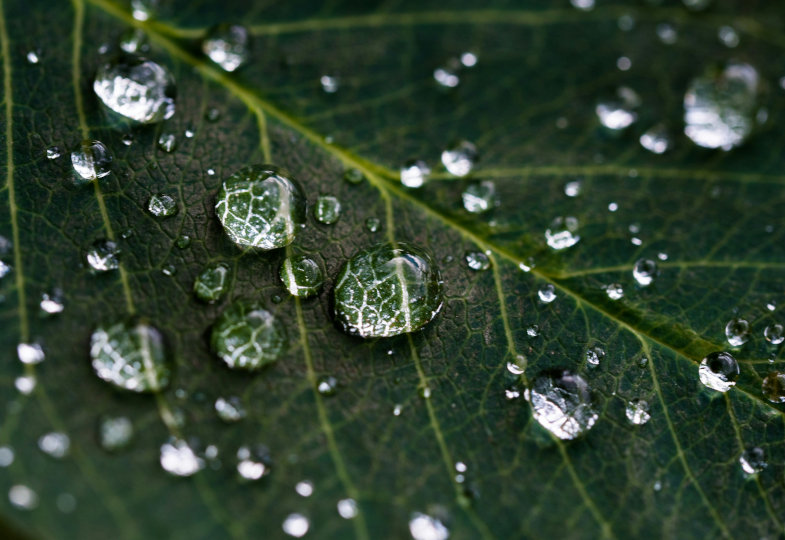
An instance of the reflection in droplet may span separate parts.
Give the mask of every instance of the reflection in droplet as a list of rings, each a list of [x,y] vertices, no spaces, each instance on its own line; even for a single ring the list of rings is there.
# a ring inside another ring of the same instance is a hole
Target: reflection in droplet
[[[599,417],[592,407],[590,388],[583,378],[569,371],[544,372],[532,382],[530,388],[525,391],[525,398],[530,402],[534,419],[547,430],[560,439],[568,440],[576,438],[591,429]]]
[[[143,124],[155,123],[172,117],[175,111],[175,96],[176,92],[174,79],[167,69],[154,61],[138,56],[128,55],[103,64],[99,67],[94,80],[93,89],[100,100],[107,108],[125,118]]]
[[[250,36],[245,27],[239,25],[219,24],[210,29],[202,44],[202,50],[209,58],[227,72],[233,72],[246,62],[249,56]]]
[[[172,438],[160,447],[160,463],[162,468],[171,475],[184,477],[191,476],[199,471],[204,467],[204,463],[203,459],[197,456],[193,449],[189,446],[187,442],[181,439]]]
[[[231,273],[229,266],[220,262],[207,265],[197,277],[194,283],[194,293],[198,299],[208,303],[213,303],[221,299],[229,289]]]
[[[473,251],[466,253],[464,258],[468,267],[473,270],[478,271],[483,271],[489,269],[491,264],[489,257],[485,253],[477,251]]]
[[[211,338],[211,346],[213,353],[229,367],[233,369],[256,370],[277,360],[288,343],[283,325],[271,313],[255,303],[249,303],[239,300],[230,305],[220,316],[213,327]]]
[[[290,294],[297,297],[308,298],[314,296],[319,293],[323,286],[324,282],[324,274],[318,262],[304,255],[298,256],[287,257],[283,260],[279,269],[279,277]]]
[[[725,333],[728,343],[734,347],[739,347],[746,343],[749,338],[749,322],[741,318],[733,318],[726,324]]]
[[[726,352],[715,352],[706,356],[702,361],[699,367],[699,378],[702,384],[710,388],[720,392],[726,392],[732,388],[736,383],[736,379],[740,372],[738,363],[734,357]]]
[[[473,168],[478,156],[476,146],[471,142],[463,140],[455,142],[442,152],[441,157],[441,161],[449,173],[455,176],[462,177],[468,175]]]
[[[410,160],[400,169],[400,180],[403,185],[409,188],[419,188],[424,184],[431,172],[430,168],[423,160]]]
[[[773,324],[766,327],[764,331],[764,336],[767,341],[773,345],[778,345],[785,341],[785,330],[781,324]]]
[[[550,226],[545,232],[546,243],[554,250],[562,250],[575,245],[581,239],[577,232],[579,224],[577,218],[570,216],[559,216],[552,221]]]
[[[624,295],[624,291],[622,285],[618,283],[614,283],[604,286],[605,291],[609,299],[616,301],[621,299]]]
[[[74,178],[76,183],[83,183],[95,180],[107,176],[111,171],[112,156],[107,148],[102,142],[93,140],[86,140],[81,143],[79,147],[71,153],[71,161],[75,174]]]
[[[333,224],[340,218],[342,207],[340,202],[335,196],[323,195],[318,197],[316,204],[314,207],[314,216],[318,222],[327,225]]]
[[[655,261],[650,259],[638,259],[633,268],[633,276],[635,280],[640,286],[645,287],[651,284],[657,272],[657,265]]]
[[[634,399],[628,402],[625,413],[628,420],[635,425],[642,425],[646,423],[650,420],[649,405],[646,401],[639,399]]]
[[[481,213],[486,212],[498,205],[498,201],[495,184],[491,181],[485,181],[471,184],[462,192],[462,200],[464,208],[471,213]]]
[[[174,198],[166,194],[159,193],[157,194],[153,194],[148,201],[147,208],[149,213],[156,217],[161,218],[173,216],[177,213],[177,203]]]
[[[555,288],[553,284],[548,283],[542,286],[538,291],[538,296],[541,302],[547,304],[553,302],[557,296],[555,292]]]

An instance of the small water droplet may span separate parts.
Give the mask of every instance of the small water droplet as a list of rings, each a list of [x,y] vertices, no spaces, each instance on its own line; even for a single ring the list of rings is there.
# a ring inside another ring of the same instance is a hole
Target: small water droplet
[[[206,169],[206,174],[209,176],[214,176],[216,173],[215,169],[211,168],[207,168],[209,169]]]
[[[734,347],[739,347],[746,343],[749,338],[749,323],[745,319],[739,318],[733,318],[725,325],[725,334],[729,344]]]
[[[475,145],[469,141],[464,140],[455,142],[442,152],[441,156],[441,160],[444,166],[449,173],[455,176],[462,177],[468,175],[474,167],[478,157],[478,153]]]
[[[310,522],[307,517],[299,513],[290,513],[285,519],[282,525],[282,529],[287,535],[298,538],[303,537],[308,531],[310,527]]]
[[[365,178],[364,173],[360,170],[356,168],[350,168],[345,171],[344,176],[345,181],[351,184],[358,184],[362,182]]]
[[[598,419],[598,415],[591,406],[590,388],[583,378],[569,371],[544,372],[534,380],[525,394],[526,399],[530,402],[534,419],[558,438],[566,440],[571,440],[590,430]]]
[[[41,436],[38,440],[38,446],[41,451],[56,459],[60,459],[64,457],[68,454],[70,447],[70,438],[65,433],[59,432],[51,432]]]
[[[628,402],[625,413],[628,420],[635,425],[641,425],[645,424],[650,420],[649,405],[646,401],[637,398]]]
[[[223,23],[215,26],[210,29],[202,43],[202,49],[205,55],[227,72],[233,72],[248,60],[251,38],[246,28],[242,26]]]
[[[314,489],[312,481],[305,480],[297,483],[295,487],[297,494],[303,497],[310,497],[313,493]]]
[[[431,172],[430,168],[423,160],[408,160],[400,171],[400,180],[403,185],[409,188],[420,188],[426,181]]]
[[[564,192],[566,196],[571,197],[575,197],[579,196],[582,190],[582,180],[575,180],[567,183],[564,188]]]
[[[393,415],[397,417],[398,415],[399,417],[402,411],[402,405],[398,404],[396,404],[393,409]]]
[[[171,153],[176,149],[177,143],[176,135],[172,133],[162,133],[159,138],[157,142],[159,149],[167,153]]]
[[[605,350],[598,346],[594,346],[587,349],[585,354],[586,362],[591,366],[598,366],[602,360],[605,356]]]
[[[477,251],[467,252],[465,255],[465,261],[469,268],[475,271],[484,271],[490,268],[491,264],[489,257],[485,253]]]
[[[186,129],[184,132],[184,136],[189,139],[193,138],[195,135],[195,131],[192,129]]]
[[[595,6],[595,0],[570,0],[571,5],[577,9],[584,11],[588,11],[592,10]]]
[[[612,202],[608,204],[608,210],[611,212],[616,212],[618,209],[618,205],[616,202]]]
[[[110,110],[129,120],[144,124],[155,123],[172,117],[175,111],[175,102],[174,97],[176,92],[174,79],[167,69],[161,65],[146,58],[128,55],[103,64],[98,68],[93,85],[93,90],[103,104]]]
[[[160,218],[170,217],[176,214],[178,210],[177,203],[174,198],[166,194],[160,193],[152,195],[148,201],[147,208],[148,212],[155,217]]]
[[[46,155],[47,159],[52,160],[58,159],[61,155],[61,149],[57,146],[51,146],[46,149]]]
[[[194,292],[197,298],[208,303],[214,303],[223,297],[228,290],[230,283],[230,268],[224,263],[214,263],[205,267],[197,277],[194,283]]]
[[[133,18],[139,21],[145,21],[153,17],[157,11],[160,0],[131,0],[132,14]]]
[[[581,239],[577,232],[579,224],[577,218],[570,216],[559,216],[552,221],[550,226],[545,232],[546,243],[554,250],[562,250],[575,245]]]
[[[26,54],[26,59],[28,63],[33,65],[38,64],[40,60],[38,51],[32,50]]]
[[[329,94],[333,94],[337,92],[340,86],[340,79],[338,76],[330,75],[325,74],[320,77],[320,84],[324,92]]]
[[[651,284],[657,272],[657,266],[656,262],[650,259],[638,259],[633,268],[633,276],[635,280],[640,286],[645,287]]]
[[[17,355],[20,362],[29,365],[34,365],[43,362],[45,358],[45,354],[42,347],[39,343],[19,343],[17,346]]]
[[[136,54],[147,52],[149,49],[149,45],[147,36],[145,32],[138,28],[131,28],[122,34],[119,41],[119,46],[125,53]]]
[[[339,500],[337,504],[337,509],[338,513],[342,518],[347,519],[352,519],[357,516],[358,512],[358,506],[355,500],[350,498]]]
[[[108,149],[102,142],[93,140],[86,140],[81,143],[79,147],[71,153],[71,161],[75,174],[75,183],[80,184],[102,178],[110,174],[111,170],[112,156]]]
[[[191,240],[190,236],[186,235],[181,235],[176,239],[175,243],[176,247],[180,249],[184,249],[188,248],[191,244]]]
[[[499,201],[497,196],[495,184],[491,181],[484,181],[471,184],[462,192],[462,200],[464,208],[471,213],[483,213],[497,206]]]
[[[0,446],[0,468],[5,468],[11,465],[14,461],[14,452],[12,448],[8,446]]]
[[[227,423],[232,423],[237,422],[246,417],[246,411],[239,397],[233,396],[227,397],[229,398],[219,397],[215,402],[214,407],[216,412],[221,420]]]
[[[624,297],[624,293],[623,288],[621,284],[617,283],[614,283],[604,286],[605,291],[609,299],[616,301]]]
[[[236,469],[240,477],[247,481],[255,481],[260,479],[270,473],[268,449],[263,446],[255,446],[253,447],[243,446],[237,449],[236,456],[238,460]]]
[[[316,204],[314,207],[314,216],[318,222],[327,225],[334,224],[340,218],[342,207],[340,202],[335,196],[323,195],[318,197]]]
[[[763,449],[759,447],[753,447],[745,450],[738,459],[745,477],[751,477],[758,474],[768,466],[765,457],[765,453]]]
[[[257,304],[235,301],[220,316],[213,327],[211,337],[211,346],[213,353],[229,367],[233,369],[256,370],[277,360],[287,344],[286,334],[283,326],[272,314]]]
[[[628,71],[632,66],[632,62],[630,58],[626,56],[622,56],[617,59],[616,66],[621,71]]]
[[[447,540],[450,534],[449,530],[441,520],[432,516],[417,512],[411,514],[409,522],[409,530],[411,535],[414,540]]]
[[[279,269],[279,276],[284,285],[292,295],[304,298],[308,298],[314,296],[319,293],[324,283],[324,276],[321,268],[317,262],[306,256],[298,256],[288,257],[283,260]]]
[[[601,124],[605,127],[611,130],[621,130],[627,128],[637,120],[637,114],[634,109],[640,106],[641,102],[640,98],[637,93],[628,87],[621,87],[617,89],[615,100],[600,101],[595,108],[595,112]]]
[[[378,232],[380,228],[381,223],[379,219],[374,217],[369,217],[371,218],[366,219],[365,225],[367,230],[372,233]]]
[[[8,496],[11,504],[18,509],[27,510],[35,509],[38,505],[39,499],[37,493],[27,486],[19,484],[12,486],[9,490]]]
[[[134,432],[133,424],[129,418],[122,416],[117,417],[107,417],[101,420],[99,427],[99,439],[101,447],[108,452],[115,452],[126,448],[130,443],[133,438]]]
[[[2,261],[0,261],[0,280],[10,273],[12,269],[12,266]]]
[[[527,360],[523,355],[518,355],[514,361],[508,361],[506,366],[509,373],[516,376],[521,375],[525,372],[525,369],[527,364]]]
[[[764,336],[767,341],[773,345],[778,345],[785,341],[785,330],[782,325],[778,324],[773,324],[766,327],[764,331]]]
[[[700,382],[709,388],[722,392],[726,392],[736,384],[736,379],[740,373],[739,366],[735,358],[727,352],[715,352],[706,356],[702,361],[699,367],[699,376]]]
[[[32,393],[36,386],[37,382],[36,378],[33,376],[19,376],[14,380],[15,387],[20,393],[24,395],[28,395]]]
[[[768,401],[775,403],[785,403],[785,372],[770,371],[762,381],[762,392]]]
[[[639,141],[643,148],[655,154],[663,154],[670,148],[671,144],[670,136],[667,129],[664,124],[656,124],[640,136]]]
[[[335,377],[329,376],[321,376],[317,382],[317,390],[321,395],[328,396],[332,396],[336,394],[337,390],[338,383]]]
[[[721,26],[718,30],[718,38],[720,42],[724,45],[729,48],[734,48],[738,46],[740,41],[740,38],[737,32],[733,27],[729,26]]]
[[[676,30],[673,25],[666,23],[661,23],[657,25],[656,30],[657,35],[661,42],[667,45],[671,45],[676,43],[678,39],[678,34]]]
[[[215,122],[219,120],[221,116],[221,110],[215,107],[210,107],[205,113],[205,119],[210,122]]]
[[[555,288],[553,284],[548,283],[544,285],[538,291],[538,296],[541,302],[547,304],[551,303],[555,300],[557,296],[555,292]]]
[[[166,276],[170,277],[175,275],[177,271],[177,267],[173,264],[166,264],[161,268],[161,272]]]
[[[535,324],[534,325],[530,325],[526,330],[528,336],[533,338],[534,337],[538,337],[539,335],[539,326]]]
[[[432,390],[430,387],[424,386],[425,387],[420,387],[418,390],[418,394],[421,398],[425,399],[429,399],[432,395]]]
[[[160,449],[160,463],[162,468],[171,475],[183,477],[192,476],[204,467],[204,461],[198,456],[187,442],[181,439],[171,438],[168,442],[162,445]]]
[[[72,494],[68,493],[62,493],[57,496],[56,501],[56,505],[59,511],[65,514],[72,513],[76,509],[77,503],[76,498]]]
[[[627,32],[631,31],[635,26],[636,22],[634,16],[630,14],[624,14],[619,17],[617,21],[617,25],[620,30]]]

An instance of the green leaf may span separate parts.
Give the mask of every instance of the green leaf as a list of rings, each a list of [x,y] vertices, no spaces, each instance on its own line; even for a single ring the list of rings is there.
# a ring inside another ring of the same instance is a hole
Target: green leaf
[[[128,5],[108,0],[1,0],[0,41],[3,65],[0,234],[14,244],[1,258],[14,269],[0,281],[0,338],[3,411],[0,444],[14,449],[14,463],[0,469],[0,513],[10,528],[37,537],[100,538],[250,538],[283,536],[282,522],[295,511],[310,519],[309,538],[405,538],[414,512],[439,518],[455,538],[780,537],[785,519],[785,410],[762,396],[762,378],[784,365],[780,351],[763,340],[763,328],[782,321],[783,292],[785,185],[782,145],[785,21],[778,2],[715,0],[705,11],[691,12],[677,2],[602,2],[589,12],[545,0],[457,7],[440,2],[363,3],[166,1],[151,22],[134,21]],[[331,290],[340,265],[360,249],[394,239],[430,250],[444,278],[445,307],[422,332],[388,339],[364,340],[343,334],[332,321]],[[330,226],[310,220],[290,249],[263,253],[239,251],[226,236],[213,211],[221,181],[245,165],[268,162],[286,169],[303,185],[310,204],[321,194],[339,198],[342,217]],[[146,31],[152,49],[144,54],[170,68],[178,84],[177,113],[163,124],[133,129],[131,146],[102,111],[92,90],[92,76],[118,38],[132,26]],[[702,150],[682,135],[683,94],[693,78],[733,60],[754,64],[764,81],[758,127],[745,144],[729,152]],[[122,394],[93,374],[87,353],[93,328],[127,318],[131,313],[144,317],[164,333],[176,368],[170,388],[156,395]],[[277,362],[258,373],[232,372],[209,352],[210,328],[224,309],[237,299],[261,303],[285,325],[290,344]],[[539,427],[522,395],[526,382],[551,369],[569,369],[587,380],[598,420],[592,429],[573,441],[557,440]],[[751,321],[751,339],[734,353],[742,370],[735,387],[723,395],[700,385],[697,366],[707,353],[728,349],[724,324],[737,315]],[[221,21],[241,21],[254,35],[248,64],[229,75],[203,57],[199,43],[207,28]],[[159,466],[160,448],[173,434],[200,448],[215,444],[220,456],[192,478],[171,478]],[[325,269],[325,290],[313,300],[291,298],[277,275],[285,252],[308,255]],[[97,183],[74,186],[68,152],[86,138],[102,140],[114,154],[113,172]],[[619,135],[600,130],[594,106],[621,86],[633,88],[643,100],[636,123]],[[440,151],[461,138],[476,143],[480,160],[468,179],[453,179],[439,164]],[[207,265],[222,263],[230,267],[229,292],[211,305],[195,299],[192,283]],[[136,433],[128,449],[109,453],[98,444],[98,423],[104,416],[131,418]],[[269,450],[272,472],[257,482],[241,482],[236,471],[237,448],[260,444]],[[501,204],[486,214],[468,214],[461,205],[461,192],[474,180],[493,180]],[[115,239],[121,249],[119,270],[90,274],[83,253],[99,238]],[[557,215],[578,217],[580,242],[558,253],[547,247],[544,232]],[[477,53],[478,65],[461,70],[458,87],[445,91],[434,82],[433,70],[466,50]],[[673,132],[673,149],[662,155],[649,154],[637,141],[642,132],[661,121]],[[434,170],[431,181],[416,191],[401,186],[398,170],[410,159],[423,159]],[[71,437],[69,455],[56,460],[38,449],[38,437],[55,430]],[[215,399],[239,396],[248,416],[228,426],[214,412]],[[763,448],[768,465],[756,478],[744,478],[738,457],[751,447]],[[660,272],[649,287],[636,286],[631,269],[640,257],[657,260]],[[145,211],[152,194],[173,196],[180,211],[164,220]],[[5,494],[15,485],[29,486],[39,495],[36,509],[18,509]],[[47,359],[33,367],[16,361],[16,345],[40,342]],[[44,318],[38,301],[56,288],[64,290],[64,313]],[[633,398],[649,402],[651,421],[633,426],[624,415]],[[487,251],[492,268],[475,273],[463,261],[467,251]],[[728,49],[716,36],[723,25],[737,29],[740,44]],[[339,517],[337,503],[351,497],[360,511],[352,520]],[[671,24],[679,38],[670,46],[656,36],[661,24]],[[586,350],[597,345],[607,353],[593,369],[585,361]],[[13,388],[23,374],[38,380],[30,396]],[[602,286],[621,283],[625,297],[611,301]],[[156,141],[173,132],[177,150],[164,153]],[[553,284],[556,301],[542,304],[536,291]],[[515,377],[506,367],[525,355],[526,374]],[[336,93],[321,90],[322,75],[339,77]],[[342,178],[346,170],[358,169],[366,179],[355,186]],[[311,497],[298,496],[294,485],[307,479],[314,484]],[[337,380],[334,396],[317,390],[327,376]],[[580,196],[566,197],[564,185],[581,179]],[[382,220],[378,233],[365,228],[369,217]],[[45,158],[52,144],[63,149],[60,159]]]

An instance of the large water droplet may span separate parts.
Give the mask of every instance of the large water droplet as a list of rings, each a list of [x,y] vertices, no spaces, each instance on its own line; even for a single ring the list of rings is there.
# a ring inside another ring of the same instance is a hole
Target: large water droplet
[[[560,250],[568,248],[574,245],[581,239],[577,232],[579,226],[577,218],[570,216],[563,217],[559,216],[552,221],[550,226],[545,232],[546,243],[554,250]]]
[[[534,419],[559,439],[569,440],[577,437],[590,430],[598,419],[598,415],[591,406],[591,398],[589,386],[583,378],[569,371],[565,370],[543,373],[534,380],[525,394],[526,399],[530,402]]]
[[[473,251],[465,254],[465,261],[469,268],[475,271],[483,271],[489,269],[491,264],[489,257],[485,253],[477,251]]]
[[[462,194],[462,200],[464,208],[471,213],[481,213],[486,212],[498,205],[498,201],[495,184],[491,181],[482,181],[482,182],[470,184]]]
[[[75,183],[83,183],[95,180],[107,176],[111,171],[112,156],[107,147],[101,141],[95,141],[87,140],[82,142],[78,148],[71,153],[71,161],[75,174]]]
[[[684,116],[685,126],[684,133],[699,146],[707,148],[729,150],[741,144],[749,135],[753,129],[759,83],[759,73],[749,64],[731,63],[722,72],[696,78],[690,84],[684,98]]]
[[[141,320],[131,319],[108,326],[99,326],[93,333],[91,337],[90,355],[93,369],[100,378],[119,388],[136,392],[154,392],[162,390],[169,384],[171,377],[171,368],[166,352],[163,337],[157,329]]]
[[[605,127],[611,130],[621,130],[628,127],[637,120],[637,114],[634,109],[640,106],[641,101],[636,92],[627,87],[621,87],[616,91],[617,96],[616,99],[599,102],[595,108],[595,112],[601,124]]]
[[[715,352],[706,356],[702,361],[699,367],[699,378],[702,383],[709,388],[722,392],[726,392],[736,384],[736,379],[740,373],[739,366],[735,358],[727,352]]]
[[[289,292],[294,296],[306,298],[316,295],[321,289],[324,283],[324,276],[321,268],[317,262],[306,256],[286,257],[282,262],[279,271],[280,278]]]
[[[119,417],[107,417],[102,420],[99,427],[99,439],[101,447],[108,452],[115,452],[125,448],[130,444],[134,434],[133,424],[129,418],[121,416]]]
[[[434,318],[442,306],[442,282],[440,274],[429,253],[414,245],[406,243],[383,243],[361,250],[343,265],[337,276],[334,291],[335,306],[334,310],[337,321],[347,333],[367,338],[376,337],[387,337],[419,330]]]
[[[215,402],[214,407],[220,419],[228,423],[232,423],[237,422],[245,417],[247,413],[239,397],[232,396],[228,398],[219,397]]]
[[[781,324],[773,324],[766,327],[764,331],[764,336],[767,341],[773,345],[778,345],[785,341],[785,330]]]
[[[319,197],[314,208],[314,216],[318,222],[327,225],[334,224],[340,217],[342,208],[340,202],[335,196],[324,195]]]
[[[400,171],[400,180],[403,185],[410,188],[419,188],[424,184],[431,172],[431,170],[425,162],[421,160],[409,160]]]
[[[202,44],[202,50],[209,58],[227,72],[233,72],[246,62],[249,56],[250,36],[247,30],[242,25],[218,24],[210,29]]]
[[[100,239],[92,244],[86,255],[86,259],[90,267],[96,272],[104,272],[119,269],[119,249],[115,242],[104,239]]]
[[[144,124],[155,123],[169,118],[175,113],[175,81],[167,69],[154,61],[139,57],[129,55],[101,65],[97,71],[93,86],[94,91],[103,104],[111,110],[125,118]]]
[[[184,440],[173,438],[160,447],[160,464],[165,471],[173,475],[182,477],[191,476],[196,473],[204,467],[204,462]]]
[[[471,172],[478,157],[478,153],[476,147],[473,143],[464,140],[453,143],[441,153],[441,161],[449,173],[456,176],[462,177],[467,175]]]
[[[194,292],[197,298],[208,303],[214,303],[223,297],[228,290],[230,282],[230,268],[224,263],[214,263],[205,267],[197,277],[194,283]]]
[[[287,516],[282,525],[282,529],[287,535],[298,538],[304,536],[308,531],[310,527],[310,522],[307,517],[299,513],[292,513]]]
[[[51,432],[41,436],[38,440],[38,446],[41,451],[56,459],[60,459],[64,457],[68,454],[70,447],[70,438],[65,433],[59,432]]]
[[[214,353],[232,369],[256,370],[275,361],[285,348],[287,340],[284,328],[274,316],[257,304],[240,301],[235,301],[220,315],[213,328],[211,338],[211,346]]]
[[[410,516],[409,529],[411,535],[414,540],[447,540],[450,534],[448,529],[440,519],[423,513],[415,512]]]
[[[763,449],[759,447],[753,447],[745,450],[738,459],[745,477],[751,477],[759,473],[768,466],[765,457],[765,453]]]
[[[633,268],[633,276],[636,282],[641,286],[645,287],[651,284],[657,272],[657,266],[656,262],[650,259],[639,259],[635,264]]]
[[[646,401],[639,399],[634,399],[629,401],[626,407],[625,413],[628,420],[635,425],[642,425],[646,423],[650,420],[649,405]]]
[[[739,347],[746,343],[749,338],[749,323],[745,319],[739,318],[733,318],[726,324],[725,333],[728,343],[734,347]]]
[[[762,392],[766,399],[773,403],[785,403],[785,372],[773,371],[768,373],[762,382]]]
[[[216,212],[227,233],[234,242],[242,246],[248,246],[268,250],[284,247],[293,241],[298,230],[306,223],[306,205],[305,198],[299,184],[285,172],[271,165],[245,166],[224,181],[217,198]]]

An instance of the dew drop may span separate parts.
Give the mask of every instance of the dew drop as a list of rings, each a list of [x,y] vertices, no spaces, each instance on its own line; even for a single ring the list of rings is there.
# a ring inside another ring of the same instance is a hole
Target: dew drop
[[[365,175],[362,171],[356,168],[350,168],[345,171],[344,176],[344,180],[349,183],[355,185],[361,183],[365,179]]]
[[[478,157],[478,153],[475,145],[468,141],[462,140],[452,144],[441,153],[441,161],[448,172],[454,176],[463,177],[469,174],[473,168]]]
[[[671,147],[671,139],[666,127],[662,124],[657,124],[649,129],[639,137],[639,142],[643,148],[655,154],[663,154]]]
[[[171,153],[176,149],[177,143],[176,135],[172,133],[162,133],[159,138],[157,142],[159,149],[167,153]]]
[[[554,250],[562,250],[575,245],[581,239],[577,232],[579,224],[577,218],[570,216],[559,216],[552,221],[550,226],[545,232],[546,243]]]
[[[64,302],[62,296],[62,291],[56,289],[56,290],[50,293],[42,293],[39,305],[41,310],[48,315],[60,314],[64,309]]]
[[[709,388],[721,392],[726,392],[736,384],[736,379],[740,373],[739,366],[735,358],[727,352],[715,352],[706,356],[702,361],[699,367],[699,376],[700,382]]]
[[[577,9],[584,11],[588,11],[592,10],[595,6],[595,0],[570,0],[570,4]]]
[[[773,324],[766,327],[764,331],[764,337],[770,344],[774,345],[778,345],[785,341],[785,330],[781,324]]]
[[[36,378],[33,376],[19,376],[14,380],[15,387],[20,393],[24,395],[28,395],[32,393],[36,386],[37,382]]]
[[[194,130],[190,129],[186,129],[184,132],[184,136],[189,139],[193,138],[195,135],[195,134]]]
[[[160,462],[161,466],[165,471],[174,476],[186,477],[194,475],[204,467],[204,462],[184,440],[175,438],[171,438],[168,442],[162,445],[160,449]]]
[[[8,446],[0,446],[0,468],[5,468],[11,465],[14,461],[14,452],[12,448]]]
[[[162,267],[161,272],[166,276],[170,277],[175,275],[177,271],[177,267],[172,264],[167,264]]]
[[[209,122],[215,122],[219,120],[221,116],[221,110],[215,107],[210,107],[205,113],[205,119]]]
[[[431,172],[430,168],[423,160],[408,160],[400,171],[400,180],[403,185],[409,188],[420,188],[426,181]]]
[[[380,228],[381,223],[379,219],[374,217],[369,217],[371,218],[366,219],[365,225],[367,230],[372,233],[377,232]]]
[[[41,436],[38,440],[38,446],[41,451],[56,459],[60,459],[64,457],[68,454],[70,447],[70,438],[65,433],[59,432],[51,432]]]
[[[61,155],[61,149],[57,146],[51,146],[46,149],[46,155],[47,159],[52,160],[58,159]]]
[[[530,325],[526,330],[528,336],[533,338],[539,336],[539,326],[535,324],[534,325]]]
[[[128,55],[100,65],[93,84],[94,92],[107,108],[125,118],[143,124],[156,123],[172,117],[175,111],[175,96],[176,92],[174,79],[167,69],[154,61],[141,57]]]
[[[99,439],[101,447],[108,452],[115,452],[126,448],[130,443],[133,438],[134,432],[133,424],[129,418],[122,416],[117,417],[106,417],[100,422],[99,429]]]
[[[548,283],[544,285],[538,291],[538,296],[541,302],[547,304],[551,303],[555,300],[557,296],[555,292],[555,288],[553,284]]]
[[[38,64],[40,60],[39,55],[36,51],[32,50],[26,54],[26,59],[28,63],[33,65]]]
[[[244,26],[223,23],[212,27],[202,43],[202,49],[205,55],[227,72],[232,72],[248,61],[251,37]]]
[[[591,366],[598,366],[606,354],[604,350],[598,346],[587,349],[585,354],[586,362]]]
[[[645,424],[650,420],[649,405],[646,401],[636,398],[627,403],[625,414],[630,423],[637,425],[641,425]]]
[[[239,421],[246,417],[247,413],[239,397],[233,396],[227,397],[229,398],[219,397],[215,402],[214,407],[216,412],[221,420],[227,423],[234,423]]]
[[[188,248],[191,244],[191,240],[190,236],[186,235],[181,235],[176,239],[175,244],[178,249],[184,249]]]
[[[718,31],[717,35],[720,42],[724,45],[729,48],[734,48],[738,46],[740,41],[740,38],[737,32],[733,27],[729,26],[721,26]]]
[[[601,124],[605,127],[611,130],[621,130],[627,128],[637,120],[637,114],[634,109],[640,106],[641,102],[640,98],[637,93],[628,87],[620,87],[616,93],[616,98],[612,100],[602,101],[597,104],[595,108],[595,112]]]
[[[313,493],[314,490],[313,483],[307,480],[303,481],[296,483],[295,490],[299,496],[306,497],[310,497]]]
[[[477,251],[467,252],[464,257],[467,265],[471,270],[478,271],[483,271],[489,269],[491,264],[489,257],[485,253]]]
[[[177,203],[174,198],[165,194],[160,193],[156,194],[153,194],[148,201],[147,208],[148,212],[155,217],[162,218],[173,216],[177,213]]]
[[[12,269],[12,266],[2,261],[0,261],[0,279],[1,279],[10,273]]]
[[[39,499],[37,493],[28,486],[18,484],[12,486],[9,490],[8,496],[11,504],[18,509],[27,510],[35,509],[38,505]]]
[[[238,460],[236,469],[241,478],[248,481],[255,481],[260,479],[270,473],[268,450],[262,446],[255,446],[252,448],[247,446],[243,446],[238,449],[236,456]]]
[[[119,46],[125,53],[135,54],[147,52],[150,49],[146,33],[139,28],[131,28],[124,33],[120,38],[119,42]]]
[[[739,318],[733,318],[726,324],[725,333],[728,343],[734,347],[740,347],[749,340],[749,323],[745,319]]]
[[[337,509],[338,513],[342,518],[347,519],[352,519],[357,516],[358,512],[358,506],[355,500],[350,498],[339,500],[337,504]]]
[[[414,540],[448,540],[450,532],[443,522],[435,517],[417,512],[411,514],[409,522],[409,530],[411,535]]]
[[[486,212],[498,205],[498,201],[495,184],[491,181],[484,181],[471,184],[462,192],[462,200],[464,208],[469,212],[477,214]]]
[[[342,207],[340,202],[336,197],[328,195],[318,196],[316,204],[314,207],[314,216],[318,222],[327,225],[333,224],[340,218]]]
[[[564,188],[564,192],[566,196],[571,197],[575,197],[579,196],[582,190],[582,180],[575,180],[567,183]]]
[[[396,404],[393,409],[393,415],[396,416],[396,417],[401,415],[402,409],[402,405],[398,404]]]
[[[622,285],[618,283],[612,283],[604,287],[606,293],[609,299],[616,301],[624,297],[624,293]]]
[[[303,537],[308,531],[310,527],[310,522],[307,517],[299,513],[290,513],[285,519],[282,525],[282,529],[287,535],[298,538]]]
[[[211,338],[211,348],[215,355],[233,369],[254,370],[276,361],[286,346],[287,340],[284,328],[274,316],[257,304],[240,301],[235,301],[220,316],[213,327]]]
[[[523,355],[518,355],[514,361],[508,361],[506,366],[509,373],[516,376],[521,375],[525,372],[525,369],[527,364],[527,360]]]
[[[676,43],[678,39],[678,34],[675,28],[671,24],[665,23],[661,23],[657,25],[656,30],[657,35],[661,42],[667,45],[671,45]]]
[[[745,477],[752,477],[763,471],[768,466],[765,457],[765,453],[763,449],[759,447],[753,447],[745,450],[739,458],[739,462]]]
[[[433,73],[434,80],[441,86],[445,88],[454,88],[458,86],[460,82],[460,71],[462,67],[461,61],[457,58],[450,58],[444,65],[436,68]]]
[[[160,0],[131,0],[132,14],[133,18],[139,21],[145,21],[153,17],[157,11]]]
[[[338,383],[335,377],[329,376],[323,376],[318,380],[317,385],[317,390],[321,395],[328,396],[332,396],[336,394],[337,390]]]
[[[207,303],[213,303],[221,299],[227,293],[230,283],[230,268],[224,263],[214,263],[205,267],[196,278],[194,284],[194,293],[197,298]]]
[[[104,272],[119,269],[119,255],[120,251],[116,243],[105,239],[100,239],[92,244],[86,255],[87,262],[94,272]]]
[[[785,403],[785,372],[770,371],[762,381],[762,392],[768,401],[775,403]]]
[[[112,156],[108,149],[102,142],[98,141],[84,140],[79,147],[71,153],[71,161],[75,175],[75,183],[80,184],[84,183],[105,177],[110,174],[111,170]]]
[[[34,365],[43,362],[45,358],[45,354],[41,345],[37,343],[19,343],[17,346],[17,355],[20,362],[27,365]]]
[[[305,298],[312,297],[319,293],[324,283],[324,275],[321,268],[317,262],[305,255],[299,256],[288,257],[283,260],[279,269],[279,277],[288,291],[294,296]]]
[[[557,371],[545,372],[535,379],[525,393],[525,397],[531,404],[533,417],[538,423],[557,437],[564,440],[571,440],[590,430],[598,419],[598,415],[591,406],[590,388],[583,378],[569,371]]]
[[[638,285],[645,287],[651,284],[657,272],[657,266],[656,262],[650,259],[639,259],[635,264],[633,268],[633,276]]]

